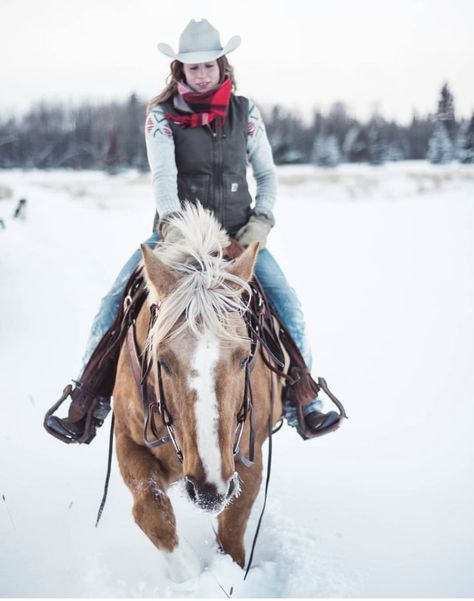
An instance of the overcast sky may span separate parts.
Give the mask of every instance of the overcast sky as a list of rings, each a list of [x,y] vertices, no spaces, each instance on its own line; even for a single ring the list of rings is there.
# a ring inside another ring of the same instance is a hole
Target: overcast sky
[[[447,80],[455,97],[457,115],[470,116],[474,108],[474,0],[234,0],[176,0],[0,0],[0,111],[26,109],[37,99],[67,100],[123,98],[134,90],[147,100],[163,88],[170,60],[158,52],[156,44],[163,40],[177,50],[179,34],[191,18],[206,18],[219,29],[223,45],[234,33],[242,36],[242,46],[228,56],[235,68],[240,93],[251,96],[260,104],[281,103],[309,115],[314,106],[326,111],[332,102],[342,99],[356,116],[365,118],[376,108],[388,118],[407,121],[415,108],[423,114],[434,110],[441,85]]]

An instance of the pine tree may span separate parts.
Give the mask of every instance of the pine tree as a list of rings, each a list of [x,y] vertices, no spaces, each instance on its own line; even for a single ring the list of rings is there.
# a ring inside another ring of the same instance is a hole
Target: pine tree
[[[433,124],[430,119],[421,117],[415,112],[412,119],[411,123],[407,129],[407,134],[408,152],[406,158],[417,159],[425,159],[427,155],[429,141],[433,131]]]
[[[104,159],[104,164],[107,171],[111,174],[117,173],[120,163],[120,147],[117,128],[113,128],[108,134],[107,143]]]
[[[335,167],[341,163],[342,159],[342,153],[339,146],[339,142],[336,134],[330,134],[327,139],[327,166]]]
[[[369,123],[367,132],[369,160],[370,164],[375,165],[380,165],[384,163],[385,159],[383,132],[383,119],[378,115],[374,115]]]
[[[315,139],[311,156],[311,161],[319,166],[334,167],[340,164],[342,160],[342,155],[336,134],[325,135],[322,131]]]
[[[456,157],[456,139],[457,127],[454,110],[454,98],[450,91],[447,82],[442,87],[437,111],[434,117],[434,125],[433,132],[428,144],[427,159],[434,164],[440,164],[452,162]]]
[[[121,142],[124,149],[124,158],[127,165],[131,167],[140,167],[142,161],[141,152],[141,147],[143,139],[143,108],[140,103],[136,94],[132,92],[125,107],[123,122],[121,125]]]
[[[472,116],[466,131],[464,133],[462,142],[460,150],[460,159],[462,163],[470,164],[474,163],[474,112]]]
[[[434,164],[445,164],[455,160],[455,148],[444,123],[440,121],[435,121],[433,133],[429,141],[427,156],[427,159]]]
[[[368,127],[357,124],[354,124],[349,130],[346,135],[343,144],[343,149],[346,157],[349,162],[369,162],[371,158],[369,150],[369,144]]]
[[[454,106],[454,97],[450,91],[447,83],[445,83],[442,88],[440,93],[441,95],[438,104],[438,109],[436,115],[436,119],[444,124],[446,130],[452,142],[454,143],[457,129]]]

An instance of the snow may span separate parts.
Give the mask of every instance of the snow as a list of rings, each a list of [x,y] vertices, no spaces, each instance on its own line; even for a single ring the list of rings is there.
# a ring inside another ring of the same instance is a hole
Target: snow
[[[196,553],[203,573],[179,586],[169,579],[164,559],[132,521],[130,493],[122,482],[114,459],[108,502],[99,528],[94,527],[106,469],[108,426],[104,426],[91,446],[67,446],[46,434],[42,427],[43,415],[78,369],[92,318],[101,297],[128,256],[151,231],[153,204],[148,177],[131,172],[112,177],[99,172],[0,171],[0,215],[7,227],[0,231],[1,316],[0,345],[2,415],[0,437],[0,597],[224,597],[232,591],[232,597],[469,597],[474,595],[473,451],[474,327],[474,167],[454,165],[438,166],[412,162],[380,166],[342,165],[334,169],[295,166],[279,168],[280,192],[270,246],[303,302],[315,358],[315,375],[322,375],[345,404],[350,418],[337,433],[305,443],[286,425],[275,437],[272,476],[269,498],[252,570],[244,583],[242,571],[226,556],[217,554],[211,518],[191,506],[179,485],[171,492],[183,544]],[[249,552],[263,498],[258,497],[245,540]],[[17,199],[28,197],[27,220],[11,219]]]

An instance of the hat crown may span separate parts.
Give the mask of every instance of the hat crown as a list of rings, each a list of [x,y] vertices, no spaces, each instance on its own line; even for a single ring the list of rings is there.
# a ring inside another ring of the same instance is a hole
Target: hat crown
[[[179,51],[177,54],[170,45],[162,42],[158,43],[158,49],[164,54],[185,64],[200,63],[215,60],[235,50],[240,44],[241,40],[240,36],[233,36],[224,47],[221,44],[219,32],[205,19],[198,21],[192,19],[182,33],[179,40]]]
[[[218,51],[222,49],[219,32],[205,19],[198,21],[192,19],[180,36],[179,45],[179,52],[184,53],[206,51]]]

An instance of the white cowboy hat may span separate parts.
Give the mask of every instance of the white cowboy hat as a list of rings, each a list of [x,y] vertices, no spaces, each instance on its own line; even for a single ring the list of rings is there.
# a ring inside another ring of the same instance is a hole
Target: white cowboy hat
[[[162,53],[179,61],[187,64],[204,62],[214,60],[236,49],[240,44],[241,40],[240,36],[233,36],[223,48],[221,44],[219,32],[205,19],[198,21],[192,19],[182,33],[179,40],[179,50],[176,54],[170,45],[163,43],[159,43],[158,48]]]

